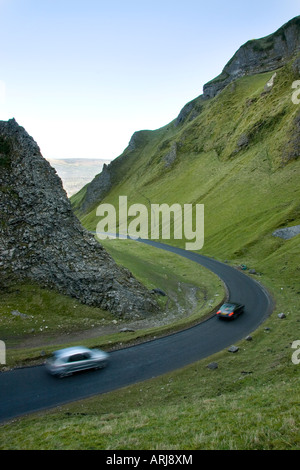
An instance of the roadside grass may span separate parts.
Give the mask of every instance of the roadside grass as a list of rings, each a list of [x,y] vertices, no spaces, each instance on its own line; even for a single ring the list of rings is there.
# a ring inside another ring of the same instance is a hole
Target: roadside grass
[[[279,320],[275,314],[267,320],[268,330],[264,324],[254,333],[252,341],[243,340],[238,344],[240,348],[236,354],[223,351],[178,371],[110,393],[60,407],[53,410],[17,419],[0,427],[0,449],[49,449],[53,450],[68,449],[80,450],[97,449],[115,450],[122,449],[139,450],[143,449],[158,450],[278,450],[299,449],[299,365],[294,365],[291,360],[290,339],[293,339],[296,319],[294,310],[285,320]],[[218,362],[218,369],[211,370],[206,367],[210,361]],[[285,296],[278,296],[279,308],[285,305]]]
[[[43,289],[31,283],[23,283],[16,286],[11,286],[0,297],[0,323],[1,339],[5,341],[7,349],[7,363],[4,368],[43,362],[54,349],[80,343],[90,347],[100,347],[107,350],[134,343],[183,328],[199,321],[212,312],[224,299],[225,291],[222,281],[208,270],[196,264],[191,265],[187,260],[171,253],[162,253],[157,257],[157,249],[129,240],[109,240],[102,243],[113,256],[116,262],[127,267],[149,289],[160,288],[167,296],[156,296],[162,311],[148,320],[137,321],[132,332],[120,333],[120,330],[128,325],[128,320],[117,319],[109,312],[82,304],[76,300],[48,289]]]
[[[189,286],[197,290],[198,305],[197,308],[199,316],[199,307],[215,307],[223,298],[225,294],[224,286],[221,280],[215,275],[208,270],[198,265],[200,269],[196,266],[184,258],[139,242],[128,240],[102,240],[101,242],[117,263],[128,268],[149,290],[157,288],[168,291],[168,297],[158,296],[157,300],[161,302],[162,306],[168,307],[169,310],[176,309],[176,305],[182,305],[184,311],[184,303],[188,301],[188,294],[185,288]],[[208,313],[203,310],[202,317]],[[222,297],[217,300],[216,297]]]
[[[82,304],[76,300],[49,289],[42,288],[37,284],[26,281],[15,285],[8,286],[6,293],[1,293],[0,300],[0,308],[1,336],[6,342],[9,347],[16,345],[25,338],[38,335],[46,341],[56,334],[69,334],[80,329],[87,329],[91,327],[100,320],[107,322],[113,319],[111,314],[98,308],[93,308]]]

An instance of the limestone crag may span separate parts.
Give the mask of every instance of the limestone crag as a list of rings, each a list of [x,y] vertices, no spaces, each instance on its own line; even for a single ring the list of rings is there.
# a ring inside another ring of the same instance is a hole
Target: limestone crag
[[[89,208],[96,204],[98,202],[102,200],[112,187],[112,177],[110,169],[111,167],[111,163],[108,165],[104,164],[101,172],[93,178],[92,182],[88,185],[83,203],[81,209],[84,212]]]
[[[239,49],[225,66],[221,74],[203,86],[203,98],[213,98],[229,84],[236,79],[245,75],[251,75],[274,70],[279,68],[286,64],[289,59],[295,54],[300,51],[300,15],[291,20],[280,28],[274,33],[264,38],[249,41],[239,48]]]
[[[92,210],[96,204],[101,202],[113,186],[118,183],[119,167],[124,163],[126,164],[127,159],[137,150],[144,145],[148,141],[151,131],[147,130],[142,130],[134,133],[131,138],[127,147],[121,156],[116,159],[111,161],[108,165],[104,164],[101,173],[95,176],[93,180],[87,186],[85,194],[80,206],[77,210],[79,214],[85,213]]]
[[[115,315],[127,318],[137,318],[159,311],[152,294],[142,284],[137,281],[127,269],[120,268],[90,233],[83,228],[74,214],[59,177],[56,172],[42,156],[38,145],[15,120],[0,121],[0,278],[0,286],[4,287],[8,279],[29,279],[74,297],[87,304],[97,306],[110,311]]]

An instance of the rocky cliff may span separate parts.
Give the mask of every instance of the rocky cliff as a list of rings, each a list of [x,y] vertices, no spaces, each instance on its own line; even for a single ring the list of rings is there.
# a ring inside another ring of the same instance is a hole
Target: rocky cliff
[[[239,48],[239,49],[225,66],[221,74],[203,86],[203,98],[211,98],[215,96],[234,80],[245,75],[251,75],[277,69],[286,64],[289,59],[296,53],[300,51],[300,15],[291,20],[280,28],[274,33],[261,39],[251,40]]]
[[[111,161],[108,165],[104,164],[102,170],[83,190],[84,196],[80,204],[77,208],[79,215],[92,209],[96,204],[103,200],[106,195],[114,185],[118,182],[120,174],[127,171],[122,167],[130,166],[130,156],[134,154],[134,151],[138,151],[139,148],[143,148],[149,139],[149,135],[151,135],[151,131],[143,130],[134,133],[131,138],[127,147],[122,155],[117,159]]]
[[[0,287],[4,288],[8,279],[30,279],[74,297],[87,304],[101,307],[110,311],[115,315],[130,318],[144,316],[157,311],[158,307],[149,291],[136,280],[128,270],[118,267],[101,245],[82,227],[72,211],[69,201],[56,172],[42,156],[38,145],[13,118],[6,122],[0,121],[0,275],[1,279]]]

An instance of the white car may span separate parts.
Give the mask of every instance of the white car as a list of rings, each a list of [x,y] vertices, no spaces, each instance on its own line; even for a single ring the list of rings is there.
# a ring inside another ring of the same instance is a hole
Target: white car
[[[54,352],[50,358],[46,361],[45,366],[49,373],[55,376],[63,377],[71,375],[75,372],[90,369],[97,369],[105,367],[108,363],[109,357],[108,353],[98,349],[90,349],[80,346],[79,346],[62,349]]]

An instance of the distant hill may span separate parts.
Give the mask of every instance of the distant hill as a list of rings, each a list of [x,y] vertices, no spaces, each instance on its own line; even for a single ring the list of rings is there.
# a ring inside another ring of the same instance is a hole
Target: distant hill
[[[108,164],[111,160],[99,159],[78,158],[52,159],[47,158],[52,167],[54,167],[61,179],[68,196],[69,197],[76,193],[92,180],[95,176],[101,172],[104,164]]]

